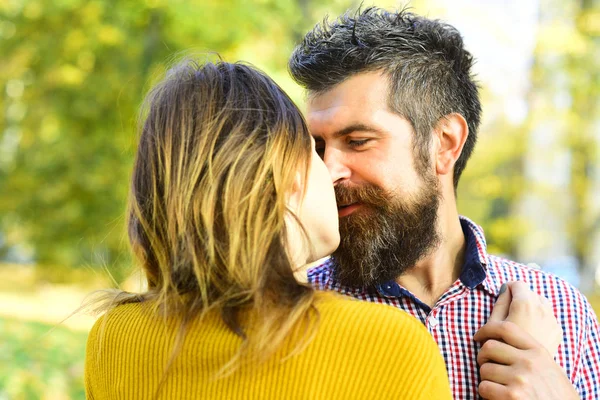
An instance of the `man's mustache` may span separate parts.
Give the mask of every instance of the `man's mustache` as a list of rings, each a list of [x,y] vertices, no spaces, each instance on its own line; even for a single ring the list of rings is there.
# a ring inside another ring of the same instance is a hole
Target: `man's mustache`
[[[337,184],[334,188],[335,195],[338,207],[346,206],[351,204],[358,203],[368,204],[378,206],[387,204],[388,197],[383,189],[371,184],[363,184],[359,186],[352,186],[345,184]]]

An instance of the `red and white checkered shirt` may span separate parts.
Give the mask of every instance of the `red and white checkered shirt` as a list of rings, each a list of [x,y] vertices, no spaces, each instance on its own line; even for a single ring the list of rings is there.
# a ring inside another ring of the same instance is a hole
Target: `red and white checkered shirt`
[[[459,279],[442,295],[433,308],[423,303],[410,292],[392,280],[372,289],[343,287],[334,279],[335,260],[331,258],[308,272],[308,280],[319,289],[332,290],[360,299],[395,306],[419,318],[429,331],[437,343],[445,360],[450,382],[455,399],[477,399],[480,378],[476,357],[481,346],[473,340],[473,336],[488,320],[502,284],[511,281],[523,281],[529,283],[533,291],[548,298],[551,302],[556,316],[562,326],[564,334],[556,359],[580,394],[581,399],[600,399],[600,332],[597,318],[587,299],[574,287],[559,277],[532,267],[487,254],[485,238],[482,229],[467,218],[461,217],[461,222],[467,245],[464,265]]]

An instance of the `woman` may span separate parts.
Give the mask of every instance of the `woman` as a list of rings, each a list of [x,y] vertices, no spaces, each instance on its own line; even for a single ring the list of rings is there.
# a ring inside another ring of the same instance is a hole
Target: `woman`
[[[303,265],[332,253],[339,243],[335,197],[327,169],[314,150],[314,143],[298,108],[270,78],[248,66],[221,62],[199,65],[188,61],[175,68],[149,95],[132,178],[129,211],[129,237],[133,252],[147,279],[148,289],[144,294],[115,293],[101,309],[106,312],[93,327],[88,340],[85,381],[88,399],[162,398],[167,399],[226,398],[356,398],[451,399],[449,386],[441,354],[423,326],[417,320],[391,307],[354,301],[319,291],[297,281],[294,275]]]

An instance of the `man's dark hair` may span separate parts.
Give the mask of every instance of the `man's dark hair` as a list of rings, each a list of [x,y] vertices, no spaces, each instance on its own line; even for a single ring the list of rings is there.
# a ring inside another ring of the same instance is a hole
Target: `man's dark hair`
[[[326,19],[306,34],[301,44],[296,47],[289,62],[289,68],[293,78],[312,93],[322,93],[359,72],[382,71],[389,77],[390,85],[389,107],[410,122],[415,132],[415,150],[418,155],[416,168],[422,171],[428,163],[428,149],[431,138],[431,131],[442,117],[459,112],[466,120],[470,131],[462,152],[455,165],[454,174],[454,184],[455,188],[475,145],[481,110],[477,85],[470,71],[475,59],[464,47],[461,35],[454,27],[438,20],[431,20],[402,10],[398,12],[391,12],[372,6],[353,15],[349,11],[331,23]]]

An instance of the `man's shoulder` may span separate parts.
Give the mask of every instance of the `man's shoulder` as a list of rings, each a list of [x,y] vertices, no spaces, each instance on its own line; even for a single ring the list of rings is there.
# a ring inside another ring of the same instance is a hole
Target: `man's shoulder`
[[[580,314],[588,313],[589,303],[583,294],[574,286],[562,278],[550,272],[545,271],[538,265],[533,263],[525,264],[510,260],[499,256],[489,255],[488,258],[489,263],[487,267],[488,279],[492,279],[498,286],[511,281],[520,281],[527,282],[530,286],[531,290],[549,299],[554,304],[555,308],[560,308],[568,312],[564,304],[569,304],[570,310]]]
[[[542,282],[551,283],[567,289],[578,290],[564,279],[550,272],[544,271],[540,265],[533,263],[526,264],[511,260],[500,256],[492,255],[488,255],[488,273],[498,280],[500,284],[511,281],[520,280],[533,283],[538,282]]]

